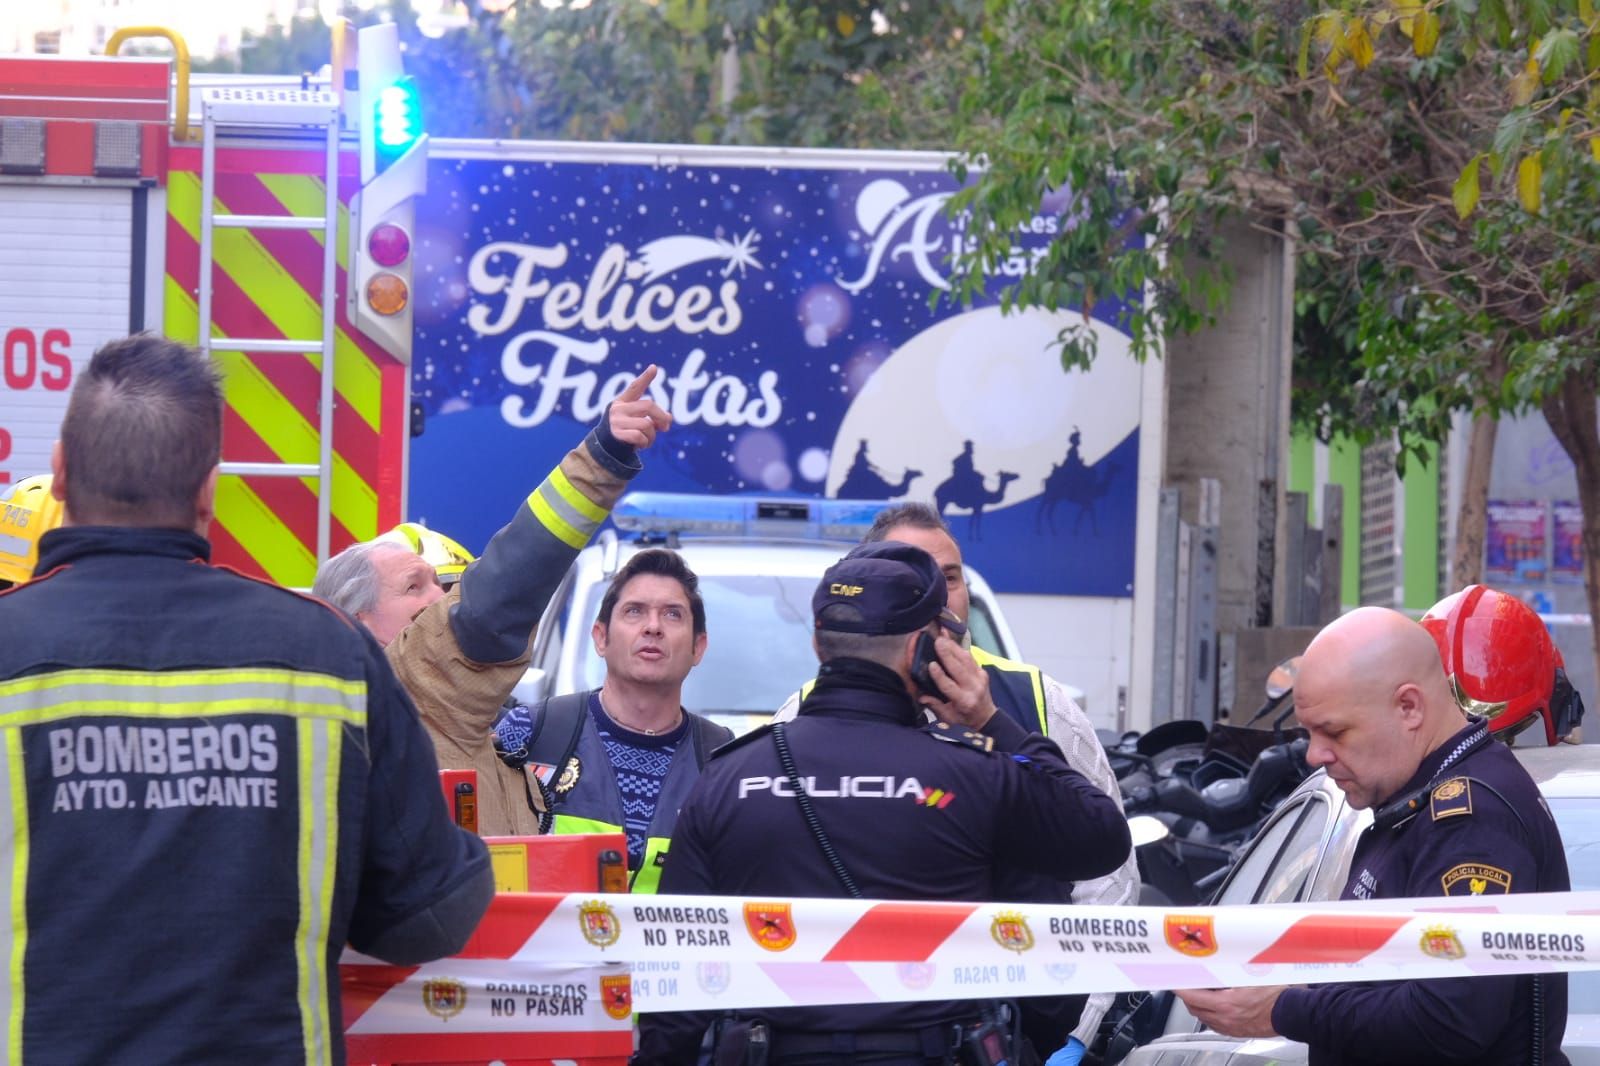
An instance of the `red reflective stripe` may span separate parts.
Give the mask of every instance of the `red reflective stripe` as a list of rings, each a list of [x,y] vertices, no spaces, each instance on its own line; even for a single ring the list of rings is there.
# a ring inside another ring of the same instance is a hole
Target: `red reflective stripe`
[[[273,514],[314,554],[316,548],[317,493],[296,477],[246,477],[245,482]],[[224,414],[223,454],[227,462],[275,462],[284,461],[243,419],[232,407],[226,407]],[[336,552],[358,539],[334,516],[330,516],[330,551]]]
[[[467,944],[457,957],[505,959],[514,957],[566,897],[560,893],[521,894],[495,894],[488,910]]]
[[[218,567],[231,570],[247,577],[262,580],[269,580],[263,567],[227,529],[223,518],[219,516],[213,520],[207,532],[212,548],[212,559]]]
[[[897,903],[882,903],[871,908],[842,936],[824,958],[827,962],[916,961],[925,960],[976,910],[977,904],[912,905]]]
[[[1249,961],[1254,964],[1281,963],[1326,963],[1359,961],[1382,947],[1396,932],[1410,921],[1408,917],[1351,915],[1314,915],[1297,921],[1273,943]]]
[[[417,972],[419,967],[380,965],[341,965],[340,970],[340,988],[342,1011],[342,1028],[347,1030],[369,1010],[382,996]]]

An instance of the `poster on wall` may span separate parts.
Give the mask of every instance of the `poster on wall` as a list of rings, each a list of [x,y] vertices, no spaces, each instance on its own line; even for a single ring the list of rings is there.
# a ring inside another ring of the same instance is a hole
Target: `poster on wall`
[[[653,362],[661,368],[652,393],[674,418],[632,488],[690,493],[928,501],[938,506],[972,562],[997,591],[1120,597],[1132,595],[1141,376],[1118,322],[1125,304],[1102,298],[1087,321],[1081,311],[1003,313],[997,296],[1069,221],[1065,195],[1046,198],[986,294],[968,304],[930,298],[947,291],[948,258],[965,237],[943,208],[957,185],[940,164],[807,166],[803,156],[752,153],[749,161],[665,162],[450,156],[431,158],[427,194],[419,204],[412,394],[424,431],[411,442],[408,513],[479,550],[634,374]],[[1063,372],[1055,339],[1067,324],[1087,325],[1096,334],[1099,355],[1090,371]]]
[[[1490,499],[1487,508],[1485,546],[1485,580],[1490,583],[1536,583],[1546,580],[1548,552],[1548,515],[1545,501],[1528,499],[1518,500],[1498,500]]]
[[[1557,500],[1551,503],[1552,525],[1552,545],[1551,580],[1565,584],[1580,584],[1584,581],[1583,568],[1583,516],[1581,506],[1577,501]]]

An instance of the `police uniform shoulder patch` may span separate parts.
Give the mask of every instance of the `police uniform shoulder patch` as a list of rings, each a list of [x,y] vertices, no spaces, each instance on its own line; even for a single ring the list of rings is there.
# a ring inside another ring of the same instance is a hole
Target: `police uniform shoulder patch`
[[[923,727],[922,732],[937,740],[958,745],[980,753],[987,754],[992,752],[994,743],[993,738],[974,730],[940,721]]]
[[[1463,777],[1449,779],[1435,786],[1431,792],[1430,805],[1431,816],[1433,821],[1459,815],[1470,815],[1473,809],[1470,779]]]
[[[1445,896],[1477,896],[1509,893],[1511,889],[1512,873],[1500,868],[1480,863],[1462,863],[1453,867],[1440,877]]]
[[[708,762],[723,758],[732,752],[745,746],[757,738],[766,737],[771,731],[773,724],[769,723],[734,738],[714,748],[707,756]]]

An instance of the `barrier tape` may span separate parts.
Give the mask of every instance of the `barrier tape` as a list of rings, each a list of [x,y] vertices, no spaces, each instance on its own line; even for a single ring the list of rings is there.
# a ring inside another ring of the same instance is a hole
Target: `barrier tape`
[[[346,1026],[352,1037],[371,1032],[548,1033],[574,1030],[625,1035],[631,1012],[768,1007],[1214,987],[1368,981],[1600,969],[1600,891],[1279,905],[1171,908],[809,899],[536,894],[500,896],[462,955],[401,972],[352,953],[345,956],[345,986],[365,988],[369,1002]]]

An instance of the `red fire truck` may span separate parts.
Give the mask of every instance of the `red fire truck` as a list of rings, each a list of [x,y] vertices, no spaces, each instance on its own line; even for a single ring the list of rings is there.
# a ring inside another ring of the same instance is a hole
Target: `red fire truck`
[[[309,587],[319,561],[353,540],[370,538],[403,517],[409,392],[412,201],[424,182],[427,142],[391,25],[351,35],[338,31],[327,83],[192,79],[182,38],[164,29],[125,30],[114,36],[104,57],[0,56],[0,212],[6,237],[0,244],[0,487],[44,471],[76,372],[101,343],[131,332],[150,329],[203,347],[225,369],[227,406],[218,514],[212,533],[217,560],[290,586]],[[153,34],[173,41],[174,61],[116,56],[127,39]]]

